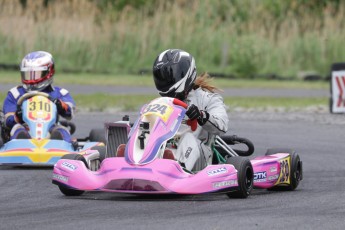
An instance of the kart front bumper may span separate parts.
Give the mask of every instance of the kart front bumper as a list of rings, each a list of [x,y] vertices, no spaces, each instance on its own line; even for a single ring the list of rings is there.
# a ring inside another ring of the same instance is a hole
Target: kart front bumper
[[[102,163],[100,169],[96,171],[91,171],[87,169],[83,162],[74,160],[60,159],[54,167],[53,176],[53,183],[62,186],[72,189],[90,191],[120,192],[125,193],[165,193],[188,194],[196,194],[216,192],[225,192],[238,189],[237,171],[233,166],[228,164],[218,165],[210,165],[203,170],[195,174],[190,174],[184,171],[176,161],[163,159],[156,159],[149,164],[143,165],[129,165],[123,157],[106,158]]]

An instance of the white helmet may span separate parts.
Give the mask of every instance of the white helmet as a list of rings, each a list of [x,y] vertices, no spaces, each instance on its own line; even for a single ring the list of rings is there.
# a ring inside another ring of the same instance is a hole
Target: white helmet
[[[43,51],[36,51],[28,54],[24,57],[22,61],[20,66],[21,76],[22,83],[24,88],[29,91],[36,90],[40,91],[44,89],[53,83],[53,78],[55,71],[53,58],[51,54],[47,52]]]

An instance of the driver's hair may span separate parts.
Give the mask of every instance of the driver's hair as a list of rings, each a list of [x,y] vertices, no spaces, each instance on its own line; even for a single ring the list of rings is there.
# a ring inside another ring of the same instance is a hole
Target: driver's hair
[[[201,75],[197,76],[196,80],[195,80],[193,89],[196,89],[200,87],[203,89],[213,93],[216,91],[223,91],[210,83],[215,79],[212,77],[207,73],[202,73]]]

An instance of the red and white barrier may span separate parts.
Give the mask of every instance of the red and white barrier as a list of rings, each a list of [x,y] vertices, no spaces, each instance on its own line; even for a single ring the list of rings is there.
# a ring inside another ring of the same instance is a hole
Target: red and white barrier
[[[335,63],[337,64],[333,64],[332,68],[331,81],[331,103],[330,108],[332,113],[345,113],[345,63]]]

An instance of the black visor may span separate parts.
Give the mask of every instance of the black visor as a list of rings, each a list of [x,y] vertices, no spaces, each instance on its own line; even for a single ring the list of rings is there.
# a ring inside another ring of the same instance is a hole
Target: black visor
[[[172,86],[179,81],[185,77],[190,67],[189,60],[188,63],[184,62],[179,62],[178,64],[174,63],[167,63],[160,66],[156,67],[153,68],[154,81],[157,89],[164,92],[169,90],[171,86]]]

